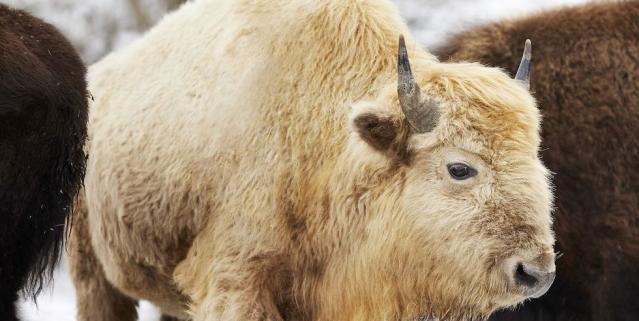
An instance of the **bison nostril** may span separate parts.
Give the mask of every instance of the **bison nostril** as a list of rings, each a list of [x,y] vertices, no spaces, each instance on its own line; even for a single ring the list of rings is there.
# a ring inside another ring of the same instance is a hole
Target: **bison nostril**
[[[534,287],[539,281],[535,272],[531,273],[529,272],[530,270],[525,268],[523,264],[519,263],[517,266],[515,273],[515,278],[517,282],[521,285],[528,287]]]
[[[515,284],[524,289],[525,296],[538,297],[544,294],[548,289],[554,280],[555,274],[554,269],[551,271],[544,271],[539,268],[526,263],[517,263],[514,273]]]

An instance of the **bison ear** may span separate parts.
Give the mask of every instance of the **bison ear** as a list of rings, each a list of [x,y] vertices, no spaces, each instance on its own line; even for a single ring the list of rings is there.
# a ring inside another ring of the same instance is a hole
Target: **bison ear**
[[[391,113],[380,110],[371,106],[360,106],[355,108],[351,116],[351,124],[352,130],[356,133],[358,137],[374,149],[383,152],[388,152],[396,149],[402,129],[402,123],[399,117],[392,115]]]

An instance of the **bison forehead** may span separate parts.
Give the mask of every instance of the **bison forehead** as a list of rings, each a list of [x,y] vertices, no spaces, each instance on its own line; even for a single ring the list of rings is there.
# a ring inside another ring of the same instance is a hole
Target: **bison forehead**
[[[527,89],[498,69],[485,67],[478,64],[441,64],[441,67],[433,68],[431,76],[424,85],[429,93],[442,99],[442,117],[439,129],[439,136],[441,140],[476,152],[490,159],[507,154],[521,154],[536,157],[540,143],[540,131],[541,116],[534,99]]]

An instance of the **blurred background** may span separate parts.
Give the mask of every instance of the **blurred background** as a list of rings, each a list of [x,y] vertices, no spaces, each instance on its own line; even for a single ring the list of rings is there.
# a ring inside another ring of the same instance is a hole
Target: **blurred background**
[[[24,9],[37,16],[43,18],[58,27],[74,44],[88,64],[95,62],[107,53],[127,45],[139,37],[169,12],[175,9],[188,0],[2,0],[2,2],[14,7]],[[433,48],[441,44],[453,33],[481,24],[497,20],[517,17],[548,8],[583,3],[588,0],[510,0],[506,1],[492,0],[390,0],[396,3],[412,30],[415,37],[427,48]]]
[[[1,0],[4,4],[25,10],[57,26],[73,43],[87,64],[91,64],[110,52],[127,45],[139,38],[165,15],[180,6],[185,0]],[[475,26],[498,20],[508,19],[530,14],[546,9],[589,2],[586,0],[394,0],[418,41],[428,50],[439,46],[456,33]],[[23,319],[29,321],[75,321],[75,295],[64,262],[55,274],[55,281],[49,289],[42,292],[37,305],[29,301],[22,302],[20,308]],[[159,321],[159,313],[149,304],[143,302],[139,308],[141,321]]]

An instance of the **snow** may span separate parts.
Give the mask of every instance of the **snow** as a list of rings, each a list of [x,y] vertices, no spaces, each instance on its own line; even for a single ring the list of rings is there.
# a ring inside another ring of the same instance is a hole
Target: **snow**
[[[59,267],[54,276],[54,282],[53,286],[46,290],[38,297],[37,304],[30,301],[22,301],[18,308],[22,321],[75,321],[76,309],[74,288],[71,281],[66,262],[63,259],[63,264]],[[158,310],[148,302],[142,301],[138,308],[139,321],[157,321],[161,318]]]
[[[146,26],[157,22],[166,12],[173,0],[138,0],[145,11],[145,19],[136,18],[132,0],[3,0],[7,5],[25,9],[57,26],[69,37],[87,63],[92,63],[110,51],[123,47],[143,34]],[[586,2],[586,0],[395,0],[418,41],[428,48],[435,48],[443,43],[452,34],[473,26],[501,19],[508,19],[560,5],[571,5]],[[75,321],[75,294],[65,263],[56,272],[53,287],[41,294],[37,305],[29,301],[21,302],[19,308],[24,321]],[[159,313],[153,306],[143,301],[138,309],[141,321],[159,321]]]
[[[179,0],[3,0],[6,4],[26,10],[45,19],[59,28],[68,36],[88,63],[94,62],[107,53],[124,46],[143,34],[147,26],[159,21],[173,2]],[[507,1],[491,0],[395,0],[418,40],[427,48],[434,48],[442,43],[451,32],[462,30],[471,26],[502,18],[510,18],[551,7],[581,3],[587,0],[511,0]],[[142,18],[136,15],[132,3],[138,2],[145,12]]]
[[[110,51],[120,48],[140,36],[143,32],[147,24],[151,25],[159,20],[167,11],[170,0],[36,0],[3,0],[2,2],[10,6],[26,10],[36,16],[43,18],[57,27],[68,37],[80,52],[86,62],[90,63],[97,60]],[[132,4],[138,2],[145,11],[144,20],[136,17]]]
[[[498,20],[515,18],[520,16],[539,12],[545,9],[567,6],[588,2],[584,0],[510,0],[506,1],[494,0],[394,0],[399,6],[401,13],[408,23],[416,39],[426,48],[436,48],[444,43],[449,36],[475,26]]]

